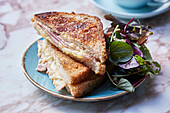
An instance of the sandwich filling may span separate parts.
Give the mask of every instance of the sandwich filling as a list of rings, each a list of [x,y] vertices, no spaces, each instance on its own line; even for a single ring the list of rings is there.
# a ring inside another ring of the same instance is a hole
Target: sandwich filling
[[[53,56],[53,52],[54,53],[52,49],[49,47],[47,46],[51,46],[47,43],[50,43],[46,40],[42,40],[44,41],[39,41],[38,44],[38,54],[39,60],[38,65],[36,70],[42,72],[42,71],[46,71],[47,69],[47,74],[48,72],[49,78],[53,81],[53,85],[54,84],[57,91],[59,91],[65,87],[66,86],[66,82],[63,79],[63,78],[57,68],[56,61]]]

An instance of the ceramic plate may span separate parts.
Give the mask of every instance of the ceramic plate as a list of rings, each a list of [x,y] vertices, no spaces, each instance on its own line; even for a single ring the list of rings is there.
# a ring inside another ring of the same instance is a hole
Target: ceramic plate
[[[108,81],[103,84],[99,87],[97,89],[81,98],[74,98],[64,89],[61,91],[56,91],[54,86],[53,85],[51,80],[49,79],[48,74],[38,72],[36,69],[38,62],[38,58],[37,54],[38,50],[37,45],[37,41],[36,41],[28,47],[23,56],[22,61],[22,65],[24,73],[28,79],[29,81],[42,90],[57,97],[70,100],[79,101],[84,101],[88,102],[93,101],[98,101],[110,99],[123,95],[127,93],[126,91],[115,88],[114,88],[110,82],[111,81]],[[135,87],[137,87],[145,80],[141,80],[141,81],[137,83]],[[38,40],[43,40],[43,38],[42,38]]]
[[[114,0],[92,0],[92,4],[93,3],[99,8],[106,12],[106,13],[110,13],[115,16],[121,18],[126,19],[130,19],[134,17],[137,18],[141,19],[148,18],[155,16],[164,12],[168,10],[170,6],[170,2],[168,2],[162,5],[163,6],[155,7],[150,7],[146,6],[138,9],[132,9],[124,8],[116,4]]]

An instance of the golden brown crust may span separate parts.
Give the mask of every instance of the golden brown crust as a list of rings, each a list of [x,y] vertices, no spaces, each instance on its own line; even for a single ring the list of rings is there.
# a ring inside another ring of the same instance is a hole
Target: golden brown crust
[[[101,68],[96,71],[94,70],[95,72],[100,74],[104,74],[105,70],[105,64],[104,64],[107,57],[106,52],[106,46],[103,31],[103,26],[99,18],[94,16],[92,16],[85,14],[66,13],[64,12],[44,12],[46,13],[35,14],[34,17],[35,20],[40,22],[47,26],[51,29],[51,31],[55,32],[60,35],[59,39],[60,38],[64,39],[66,41],[70,40],[74,42],[79,44],[83,44],[87,46],[89,50],[90,50],[95,53],[95,56],[97,60],[101,62]],[[74,58],[78,60],[80,59],[76,58]],[[87,65],[89,64],[84,63]],[[75,56],[73,57],[72,55],[73,59]]]
[[[83,96],[88,93],[92,91],[100,85],[106,80],[106,76],[104,75],[95,75],[94,73],[92,74],[91,72],[91,75],[89,79],[85,81],[78,84],[70,85],[69,83],[66,87],[67,91],[74,97],[76,98],[79,97]]]

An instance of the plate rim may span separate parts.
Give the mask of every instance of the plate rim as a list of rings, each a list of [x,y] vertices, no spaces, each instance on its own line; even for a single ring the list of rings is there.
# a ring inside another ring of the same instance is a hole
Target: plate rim
[[[112,10],[108,9],[105,7],[96,2],[97,1],[99,0],[91,0],[91,1],[94,5],[100,9],[101,9],[105,12],[113,14],[115,14],[115,16],[121,18],[125,19],[129,19],[133,17],[140,19],[150,18],[157,15],[161,14],[167,11],[168,10],[169,10],[168,3],[170,6],[170,1],[164,4],[157,9],[153,10],[155,11],[159,9],[163,8],[162,10],[161,10],[158,12],[153,12],[155,13],[151,12],[137,14],[133,13],[128,13],[120,12],[122,13],[117,13]],[[166,6],[167,4],[167,7],[164,6]],[[166,8],[164,8],[163,7],[164,7]]]
[[[24,73],[24,74],[29,81],[38,88],[45,92],[57,97],[60,98],[68,100],[76,101],[87,102],[93,102],[107,100],[115,98],[126,94],[130,92],[124,91],[123,91],[119,93],[112,95],[100,97],[86,98],[81,97],[79,98],[75,98],[71,96],[65,96],[65,95],[54,92],[46,88],[45,88],[31,78],[27,72],[26,68],[25,67],[25,58],[26,54],[32,45],[36,43],[38,40],[43,39],[41,38],[38,39],[32,43],[32,44],[27,47],[22,57],[22,61],[21,63],[22,69]],[[145,79],[141,81],[135,86],[135,89],[143,83]]]

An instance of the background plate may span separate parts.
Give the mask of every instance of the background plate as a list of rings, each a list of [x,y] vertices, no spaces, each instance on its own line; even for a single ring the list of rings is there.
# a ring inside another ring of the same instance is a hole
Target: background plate
[[[168,2],[161,6],[157,7],[151,7],[145,6],[141,8],[135,9],[131,9],[120,7],[120,6],[116,4],[114,0],[91,0],[93,4],[107,13],[111,13],[114,16],[125,19],[130,19],[134,17],[140,19],[149,18],[155,16],[164,12],[168,10],[170,6],[170,2]]]
[[[115,88],[114,88],[110,82],[111,81],[106,82],[103,84],[98,88],[92,92],[88,94],[81,98],[74,98],[64,89],[61,91],[56,91],[54,86],[53,86],[52,82],[48,76],[48,74],[38,72],[36,69],[38,62],[38,58],[37,54],[38,50],[37,45],[37,41],[28,47],[28,48],[25,52],[22,59],[22,65],[24,73],[28,79],[32,83],[39,88],[44,91],[48,93],[58,97],[60,98],[77,101],[84,101],[88,102],[93,101],[98,101],[105,100],[117,97],[123,95],[127,93],[126,91]],[[140,81],[142,82],[136,83],[138,84],[134,87],[138,87],[144,80]],[[39,40],[43,40],[43,38],[42,38]]]

